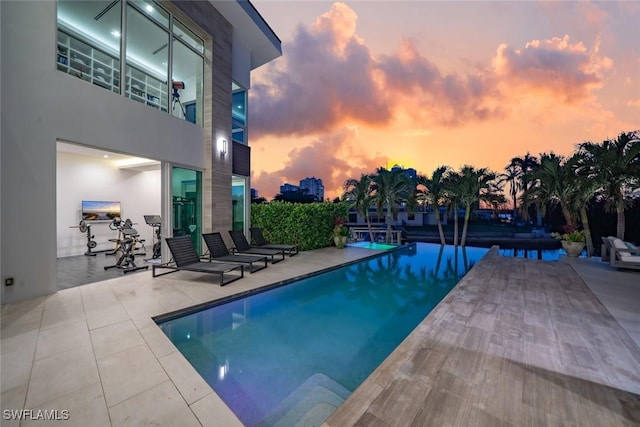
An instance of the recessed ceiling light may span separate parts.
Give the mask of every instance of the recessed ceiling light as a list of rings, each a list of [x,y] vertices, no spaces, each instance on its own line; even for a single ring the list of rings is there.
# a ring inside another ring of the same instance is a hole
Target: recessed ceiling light
[[[114,31],[111,31],[111,35],[114,37],[119,38],[121,34],[120,33],[120,32],[116,30],[112,30]]]
[[[146,11],[150,13],[154,11],[154,10],[153,6],[147,4],[145,7]]]
[[[103,154],[103,158],[107,159],[108,157],[109,159],[109,155],[105,154],[104,156]]]

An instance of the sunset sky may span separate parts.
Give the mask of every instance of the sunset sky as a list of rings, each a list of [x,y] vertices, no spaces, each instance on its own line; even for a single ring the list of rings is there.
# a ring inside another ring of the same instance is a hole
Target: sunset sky
[[[323,179],[327,199],[339,196],[344,180],[397,164],[429,175],[438,165],[487,167],[501,174],[512,157],[551,151],[567,156],[579,142],[615,138],[620,132],[640,129],[640,2],[495,1],[352,1],[344,2],[251,0],[282,41],[283,56],[253,72],[249,103],[249,132],[252,151],[252,187],[258,189],[260,196],[271,199],[284,181],[295,184],[309,175]]]

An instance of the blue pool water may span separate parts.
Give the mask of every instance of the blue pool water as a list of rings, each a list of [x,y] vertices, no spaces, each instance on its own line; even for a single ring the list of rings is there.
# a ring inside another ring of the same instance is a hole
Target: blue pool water
[[[187,359],[245,425],[272,425],[278,422],[285,424],[305,417],[306,425],[319,425],[344,401],[399,344],[488,250],[483,248],[458,248],[422,243],[417,243],[379,256],[262,292],[257,293],[172,320],[160,323],[160,327]]]
[[[510,249],[500,249],[499,253],[502,256],[509,257],[513,257],[533,259],[538,259],[538,250]],[[540,259],[548,261],[558,261],[561,255],[566,255],[566,252],[562,249],[555,249],[551,250],[540,250],[541,255]],[[586,256],[586,248],[580,256]]]
[[[350,243],[346,246],[354,247],[358,247],[367,249],[382,250],[386,250],[393,249],[397,247],[397,245],[382,243],[363,241],[361,242]]]

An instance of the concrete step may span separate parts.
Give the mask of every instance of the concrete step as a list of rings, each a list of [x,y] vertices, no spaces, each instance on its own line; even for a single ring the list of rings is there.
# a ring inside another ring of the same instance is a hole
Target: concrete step
[[[346,399],[351,393],[350,391],[326,375],[318,373],[312,376],[291,393],[275,408],[260,421],[256,426],[265,427],[269,426],[278,427],[309,427],[320,426]]]

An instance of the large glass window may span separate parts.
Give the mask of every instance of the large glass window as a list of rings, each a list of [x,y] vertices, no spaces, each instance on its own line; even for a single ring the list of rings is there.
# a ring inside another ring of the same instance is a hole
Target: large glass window
[[[58,33],[57,54],[57,66],[58,70],[72,75],[116,93],[120,93],[120,46],[122,1],[85,1],[59,0],[57,6]]]
[[[121,41],[124,36],[126,49],[124,95],[136,101],[183,119],[202,126],[204,90],[204,40],[152,0],[58,0],[58,32],[57,65],[59,70],[115,92],[121,94]],[[122,24],[123,4],[126,9],[126,29]]]
[[[232,139],[235,141],[246,144],[247,142],[246,138],[247,118],[247,91],[234,82],[232,84]]]
[[[169,28],[170,15],[162,8],[157,5],[153,1],[133,0],[128,1],[134,4],[145,14],[155,20],[166,28]]]
[[[174,20],[173,33],[176,37],[199,53],[204,55],[204,44],[203,40],[198,37],[178,20]]]
[[[132,99],[163,111],[168,111],[168,97],[167,90],[169,51],[168,47],[169,33],[147,18],[129,4],[127,8],[126,57],[126,95]]]
[[[196,53],[176,38],[173,39],[172,99],[171,114],[196,124],[202,125],[203,95],[203,58]]]

